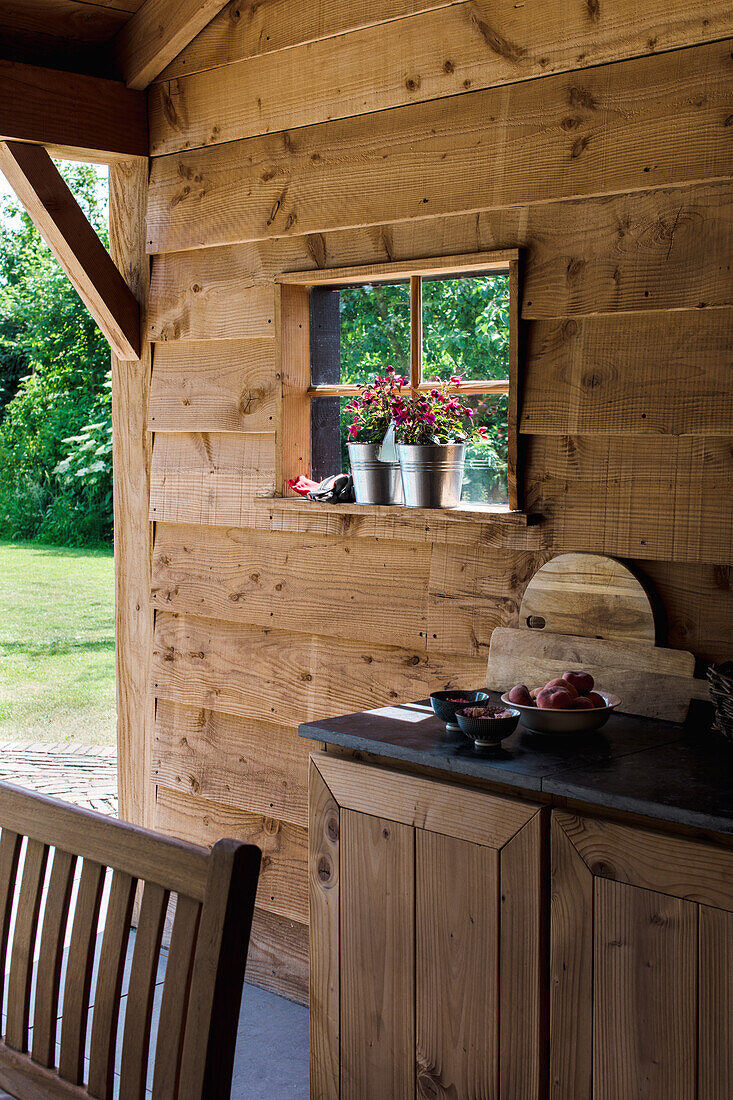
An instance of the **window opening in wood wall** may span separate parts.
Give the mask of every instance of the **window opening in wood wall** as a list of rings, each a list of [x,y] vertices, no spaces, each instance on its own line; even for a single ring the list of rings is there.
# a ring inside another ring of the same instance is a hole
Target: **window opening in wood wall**
[[[475,411],[474,424],[489,427],[490,446],[468,448],[463,494],[464,503],[504,503],[518,508],[516,487],[517,419],[518,252],[509,252],[282,276],[283,376],[283,478],[303,473],[317,480],[348,468],[346,406],[361,387],[390,366],[409,379],[412,392],[429,392],[437,378],[464,377],[458,391]],[[308,439],[296,442],[292,434],[297,431]]]

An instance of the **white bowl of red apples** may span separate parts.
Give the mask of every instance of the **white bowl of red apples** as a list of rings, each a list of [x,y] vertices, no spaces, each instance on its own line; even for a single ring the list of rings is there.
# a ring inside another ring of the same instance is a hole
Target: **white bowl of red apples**
[[[522,723],[533,732],[557,734],[584,732],[601,728],[621,701],[616,695],[595,690],[594,679],[590,674],[582,670],[570,670],[551,680],[543,687],[530,690],[525,684],[518,684],[501,696],[502,702],[520,710]]]

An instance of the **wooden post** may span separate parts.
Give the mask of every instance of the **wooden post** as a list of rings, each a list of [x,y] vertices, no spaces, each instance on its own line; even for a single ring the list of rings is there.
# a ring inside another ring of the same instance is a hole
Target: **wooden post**
[[[152,441],[147,425],[152,356],[152,345],[144,340],[140,360],[123,362],[112,355],[112,401],[114,448],[114,536],[115,544],[118,782],[120,817],[144,827],[153,825],[154,793],[151,771],[155,710],[149,682],[155,616],[150,601],[153,537],[153,528],[149,520],[149,494]],[[110,248],[114,260],[144,308],[149,284],[149,261],[145,251],[145,218],[148,172],[146,161],[127,161],[110,167]]]

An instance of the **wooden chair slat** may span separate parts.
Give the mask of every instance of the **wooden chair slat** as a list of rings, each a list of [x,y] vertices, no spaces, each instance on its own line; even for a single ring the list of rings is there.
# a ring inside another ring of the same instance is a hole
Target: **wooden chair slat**
[[[120,998],[137,880],[124,872],[114,871],[112,879],[103,937],[94,1001],[88,1085],[88,1093],[99,1100],[112,1100],[114,1083],[116,1043],[119,1019]]]
[[[163,836],[95,812],[66,804],[55,799],[33,794],[7,783],[0,783],[0,822],[20,834],[75,853],[79,856],[124,871],[137,878],[156,882],[172,891],[179,891],[203,901],[208,862],[207,849]]]
[[[57,849],[53,852],[53,858],[44,915],[37,971],[35,1001],[34,1005],[32,1049],[34,1061],[48,1067],[55,1067],[57,1025],[60,977],[67,921],[76,865],[76,855]]]
[[[181,1056],[197,935],[202,906],[194,899],[178,895],[164,982],[157,1041],[152,1093],[153,1100],[170,1100],[177,1096],[181,1063]]]
[[[38,841],[29,840],[26,849],[14,931],[8,987],[7,1019],[5,1041],[11,1047],[21,1052],[28,1051],[28,1033],[34,956],[39,914],[48,859],[48,846]]]
[[[3,1003],[9,930],[16,884],[19,857],[23,838],[17,833],[3,826],[0,838],[0,1007]]]
[[[197,942],[182,1055],[179,1100],[229,1100],[238,1020],[261,855],[259,848],[230,840],[220,840],[212,849],[205,897]]]
[[[100,905],[106,868],[93,860],[84,859],[74,913],[71,943],[69,949],[63,999],[59,1075],[73,1084],[83,1084],[84,1060],[90,992]]]
[[[143,895],[135,941],[127,1000],[123,1042],[119,1100],[141,1100],[145,1095],[153,1002],[162,936],[170,892],[154,882],[146,882]]]

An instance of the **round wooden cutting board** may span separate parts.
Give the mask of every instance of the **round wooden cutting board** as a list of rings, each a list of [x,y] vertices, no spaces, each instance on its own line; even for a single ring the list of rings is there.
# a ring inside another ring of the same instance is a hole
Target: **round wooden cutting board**
[[[651,602],[641,583],[627,567],[612,558],[600,555],[580,553],[564,553],[552,559],[539,569],[529,582],[520,606],[519,627],[546,631],[550,633],[654,645],[656,636],[654,615]]]
[[[650,598],[637,578],[621,563],[602,555],[566,553],[549,560],[530,580],[521,603],[518,628],[496,627],[491,635],[486,684],[492,690],[505,691],[518,682],[535,688],[571,668],[582,668],[591,673],[601,689],[620,695],[624,712],[679,722],[685,720],[691,698],[708,699],[707,682],[694,679],[695,659],[691,652],[656,647],[654,617]]]

